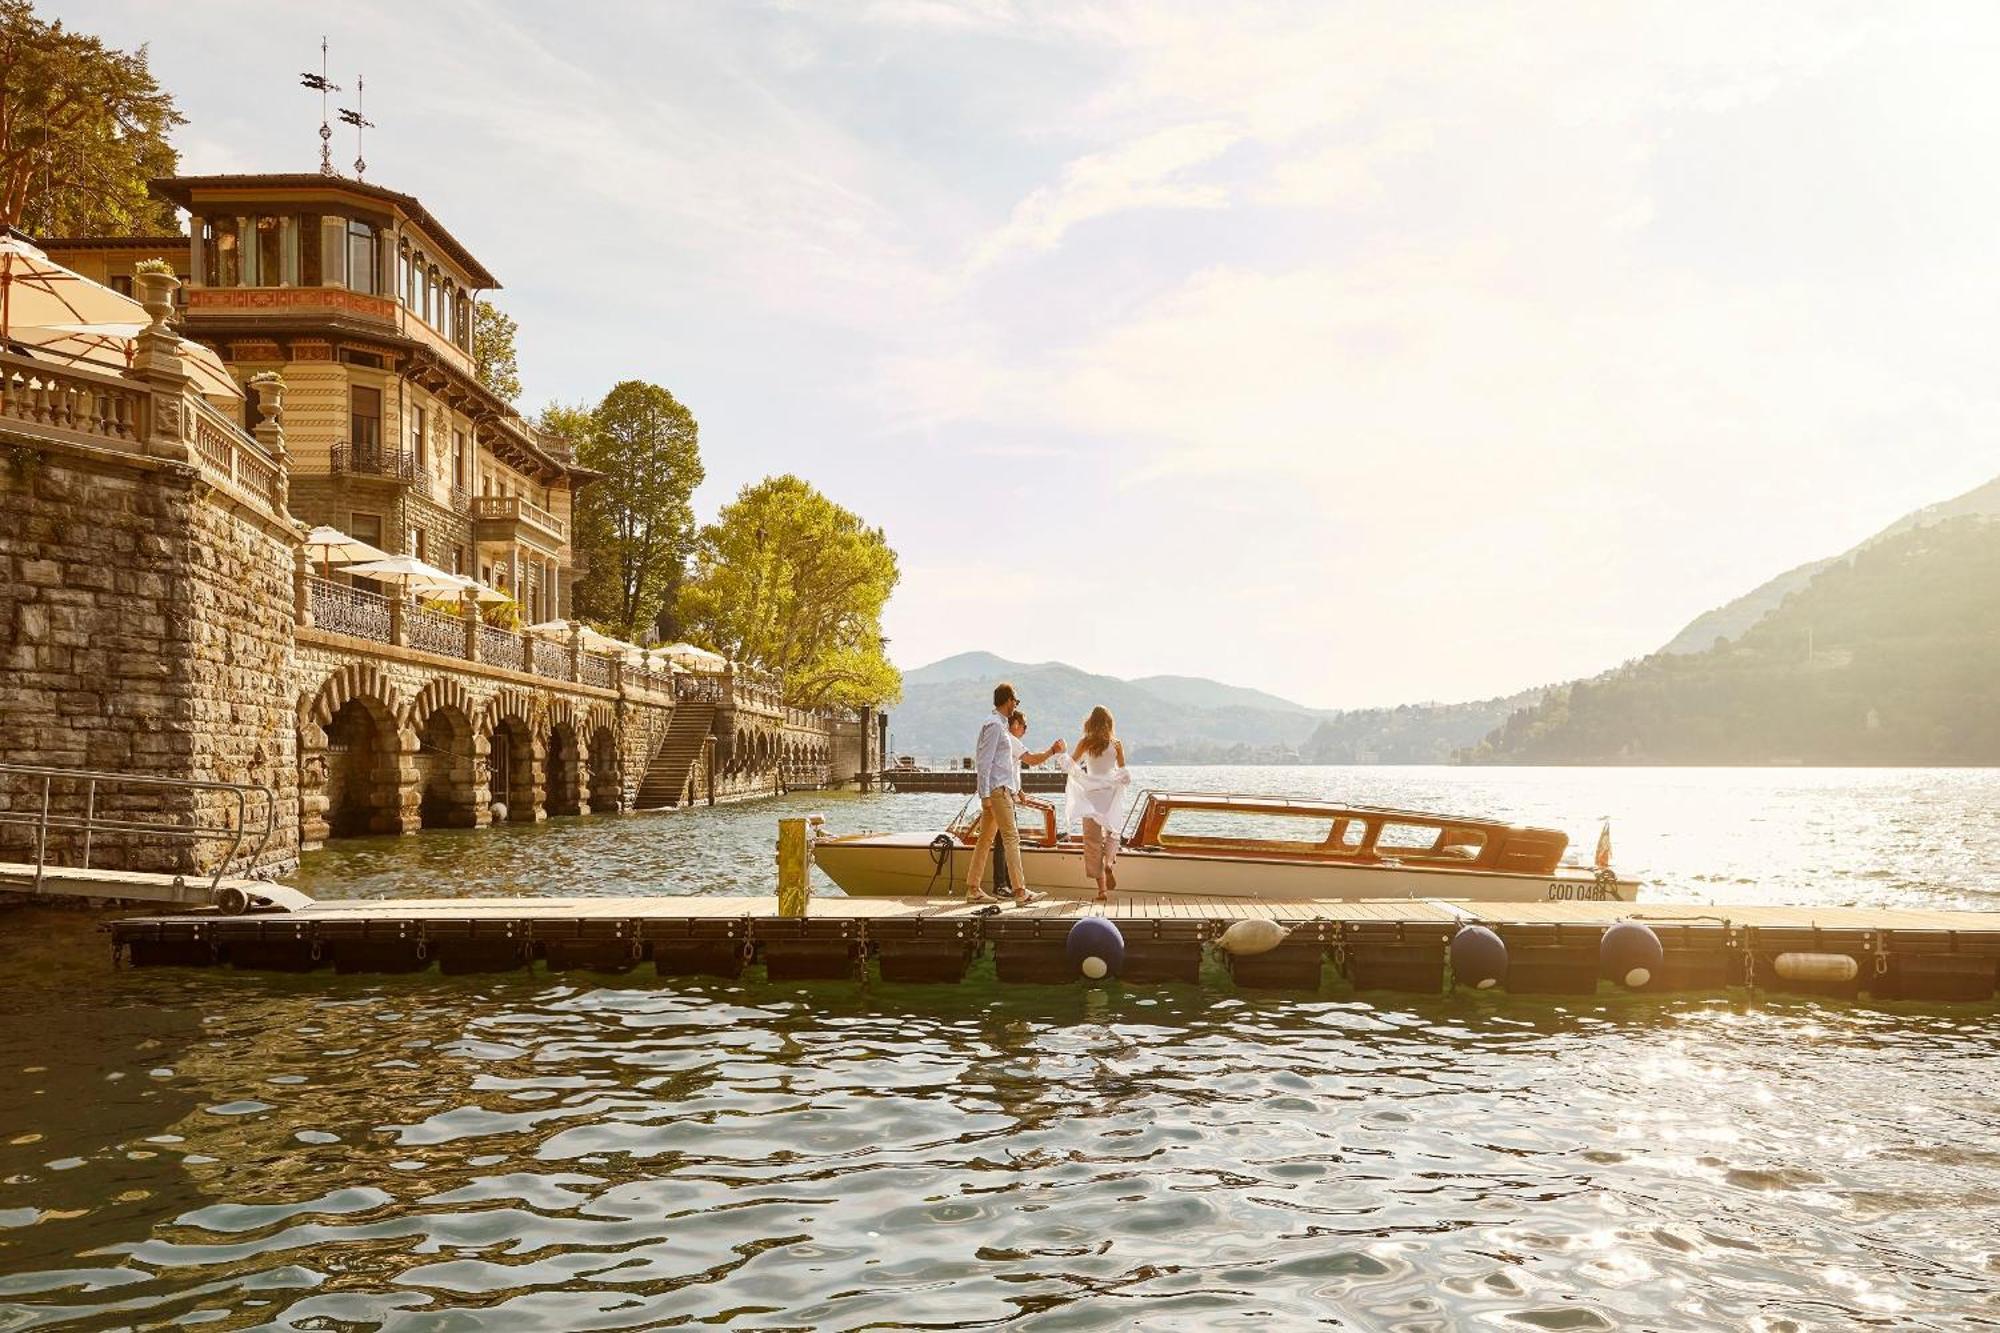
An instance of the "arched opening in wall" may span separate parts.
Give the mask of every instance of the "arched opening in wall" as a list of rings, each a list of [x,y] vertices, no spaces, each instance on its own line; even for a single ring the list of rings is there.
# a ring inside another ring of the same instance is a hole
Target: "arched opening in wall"
[[[397,728],[386,707],[372,698],[354,698],[339,707],[327,725],[326,771],[327,821],[331,837],[346,837],[399,831],[400,803]]]
[[[590,742],[590,803],[594,813],[618,812],[623,808],[623,783],[615,734],[610,726],[600,726],[592,734]]]
[[[574,728],[569,723],[558,723],[550,728],[545,765],[547,774],[546,812],[552,816],[569,816],[581,813],[582,801],[579,745]]]
[[[434,708],[419,733],[419,750],[416,758],[421,794],[420,817],[424,828],[473,827],[476,823],[476,800],[472,721],[456,706],[446,705]]]
[[[489,738],[489,799],[505,809],[505,822],[535,822],[538,805],[537,778],[533,735],[527,725],[518,719],[502,717],[494,722]],[[502,822],[501,810],[494,808],[493,822]]]

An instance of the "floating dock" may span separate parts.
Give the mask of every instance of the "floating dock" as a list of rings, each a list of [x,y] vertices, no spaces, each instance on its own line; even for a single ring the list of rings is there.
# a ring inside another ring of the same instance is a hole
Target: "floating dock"
[[[1130,985],[1198,981],[1206,958],[1219,958],[1240,986],[1308,990],[1343,982],[1356,989],[1438,994],[1452,982],[1450,941],[1469,925],[1485,926],[1504,943],[1505,967],[1496,987],[1517,994],[1578,996],[1596,992],[1606,969],[1599,955],[1607,929],[1624,920],[1642,923],[1659,939],[1660,955],[1643,988],[1649,991],[1698,991],[1740,986],[1854,998],[1993,1001],[2000,978],[2000,913],[1891,909],[1586,902],[1469,903],[1441,900],[1263,902],[1122,897],[1108,905],[1063,900],[996,909],[949,899],[812,898],[806,916],[784,916],[774,897],[642,897],[311,901],[293,910],[139,916],[111,923],[114,954],[135,966],[210,966],[294,972],[328,968],[341,973],[488,973],[525,969],[734,977],[759,960],[772,980],[859,979],[873,970],[886,982],[951,983],[987,951],[1001,982],[1068,983],[1080,976],[1065,947],[1081,918],[1103,916],[1117,925],[1124,947],[1116,978]],[[1241,956],[1216,947],[1225,930],[1243,920],[1272,920],[1288,932],[1274,948]]]

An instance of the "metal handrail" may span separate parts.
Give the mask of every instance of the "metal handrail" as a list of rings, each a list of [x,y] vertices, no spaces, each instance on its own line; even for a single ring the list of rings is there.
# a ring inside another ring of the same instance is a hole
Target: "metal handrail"
[[[253,867],[275,832],[275,794],[264,785],[148,776],[97,770],[0,763],[0,778],[21,777],[41,779],[40,811],[0,810],[0,825],[32,827],[37,831],[34,892],[39,893],[44,884],[50,830],[81,831],[84,836],[80,869],[89,869],[93,836],[97,833],[139,833],[199,839],[229,837],[230,845],[219,861],[209,889],[213,894],[236,857],[249,830],[250,797],[262,797],[264,824],[247,862]],[[169,824],[97,816],[97,795],[100,784],[141,789],[211,791],[234,795],[236,802],[235,825]],[[57,781],[86,783],[85,813],[80,817],[52,811],[52,794]]]

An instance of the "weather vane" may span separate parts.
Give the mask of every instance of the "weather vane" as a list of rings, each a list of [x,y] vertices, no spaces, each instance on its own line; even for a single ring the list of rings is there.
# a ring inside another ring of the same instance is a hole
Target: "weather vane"
[[[357,139],[357,156],[354,163],[357,181],[365,175],[366,165],[362,152],[362,134],[365,129],[374,127],[373,122],[366,119],[360,109],[364,104],[364,82],[361,76],[357,76],[356,88],[357,96],[357,109],[340,108],[338,114],[343,123],[355,126]]]
[[[322,121],[319,131],[321,140],[320,159],[320,174],[331,176],[335,174],[330,152],[331,131],[327,113],[328,107],[327,95],[331,92],[340,91],[340,87],[331,83],[326,75],[327,43],[323,34],[321,46],[322,52],[322,70],[317,74],[306,72],[301,74],[302,87],[322,93]]]

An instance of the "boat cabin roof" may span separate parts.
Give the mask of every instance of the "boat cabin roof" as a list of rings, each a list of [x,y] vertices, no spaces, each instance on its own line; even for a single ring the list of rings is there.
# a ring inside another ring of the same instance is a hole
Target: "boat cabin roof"
[[[1126,841],[1130,847],[1202,855],[1397,864],[1532,875],[1554,873],[1567,846],[1567,835],[1557,830],[1521,826],[1495,820],[1283,797],[1146,791],[1128,826]],[[1304,838],[1257,821],[1274,818],[1317,823]],[[1242,824],[1215,816],[1244,816]]]
[[[1256,815],[1359,819],[1485,830],[1525,830],[1527,826],[1514,825],[1504,821],[1406,810],[1397,808],[1347,804],[1309,799],[1205,793],[1168,792],[1149,790],[1141,793],[1144,804],[1158,807],[1203,810]],[[1556,830],[1532,829],[1536,832],[1552,833]]]

